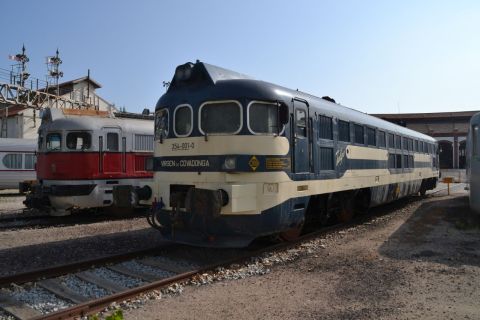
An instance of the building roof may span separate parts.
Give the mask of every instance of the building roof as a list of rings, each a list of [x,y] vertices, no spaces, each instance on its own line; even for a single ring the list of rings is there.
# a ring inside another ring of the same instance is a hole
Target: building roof
[[[5,116],[6,114],[9,118],[11,116],[15,116],[21,113],[25,110],[27,109],[27,107],[22,105],[15,105],[11,106],[5,105],[7,106],[1,105],[0,106],[0,118]]]
[[[65,82],[59,84],[60,87],[65,86],[72,84],[76,84],[85,81],[89,81],[95,88],[96,89],[101,88],[102,86],[100,83],[90,77],[85,76],[83,77]]]
[[[427,119],[458,118],[470,118],[476,113],[480,112],[480,110],[475,111],[469,111],[447,112],[423,113],[409,113],[387,114],[370,114],[373,116],[389,120],[395,120],[418,119]]]

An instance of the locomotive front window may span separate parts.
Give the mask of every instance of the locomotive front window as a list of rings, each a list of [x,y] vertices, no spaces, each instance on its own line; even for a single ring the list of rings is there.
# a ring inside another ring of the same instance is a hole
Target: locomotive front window
[[[174,116],[174,131],[176,136],[183,137],[190,135],[192,129],[193,115],[192,108],[188,105],[180,105],[175,109]]]
[[[279,108],[276,104],[272,103],[266,103],[254,102],[249,105],[248,111],[248,117],[249,127],[252,133],[263,134],[275,134],[282,130],[278,130],[279,124],[278,116],[279,114]]]
[[[51,133],[47,135],[46,142],[46,147],[47,151],[57,151],[61,150],[61,142],[62,138],[60,133]]]
[[[157,111],[155,115],[155,140],[160,140],[160,137],[164,138],[168,136],[169,128],[169,114],[168,109],[162,109],[158,111]]]
[[[91,137],[90,133],[86,132],[71,132],[67,134],[66,142],[68,150],[86,150],[91,148]]]
[[[210,102],[203,104],[200,108],[200,131],[205,134],[235,134],[239,132],[241,128],[242,118],[242,111],[241,106],[238,102],[230,101],[225,102]]]

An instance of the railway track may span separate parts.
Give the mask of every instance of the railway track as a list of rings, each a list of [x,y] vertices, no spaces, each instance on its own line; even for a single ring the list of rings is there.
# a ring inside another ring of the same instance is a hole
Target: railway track
[[[403,207],[419,198],[408,199],[372,210],[371,214],[360,216],[350,223],[332,226],[308,233],[292,242],[275,243],[261,242],[256,244],[255,248],[240,250],[226,250],[204,249],[174,245],[137,252],[87,261],[0,278],[0,308],[18,319],[70,319],[100,312],[113,303],[128,300],[155,290],[160,290],[179,283],[186,283],[206,273],[213,273],[220,268],[233,265],[240,266],[251,263],[263,255],[291,248],[313,239],[363,224]]]
[[[45,214],[39,215],[17,215],[0,218],[0,230],[13,230],[33,228],[60,227],[82,224],[88,224],[105,221],[110,221],[130,219],[141,218],[145,216],[145,213],[141,212],[137,212],[131,215],[117,216],[105,214],[91,214],[87,213],[83,214],[79,213],[68,216],[56,217]]]

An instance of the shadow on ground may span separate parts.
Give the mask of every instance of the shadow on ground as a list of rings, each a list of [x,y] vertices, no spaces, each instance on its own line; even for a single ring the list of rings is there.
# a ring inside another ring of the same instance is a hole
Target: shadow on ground
[[[451,266],[459,266],[463,265],[480,266],[480,216],[470,211],[467,196],[459,196],[424,202],[401,227],[395,232],[390,237],[379,249],[380,254],[391,258],[405,260],[418,260],[434,262]]]

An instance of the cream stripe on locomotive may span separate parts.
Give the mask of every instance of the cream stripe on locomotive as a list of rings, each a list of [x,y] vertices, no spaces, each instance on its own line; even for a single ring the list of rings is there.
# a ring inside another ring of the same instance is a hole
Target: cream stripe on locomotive
[[[188,156],[209,155],[207,156],[233,154],[280,155],[286,155],[289,151],[289,143],[287,137],[259,135],[245,136],[232,135],[234,136],[216,135],[208,135],[208,137],[197,137],[166,139],[161,143],[157,143],[155,150],[155,156]]]
[[[181,184],[187,182],[199,188],[212,189],[223,189],[228,192],[230,199],[229,203],[222,209],[221,214],[228,215],[246,215],[259,214],[263,211],[278,205],[291,198],[363,188],[424,179],[437,176],[437,172],[427,168],[417,168],[408,173],[390,174],[388,169],[347,170],[341,178],[335,179],[292,181],[285,172],[227,173],[214,172],[214,173],[204,172],[200,175],[196,173],[186,172],[156,172],[155,177],[157,193],[163,200],[168,208],[170,208],[168,201],[169,197],[169,188],[161,187],[170,184]]]

